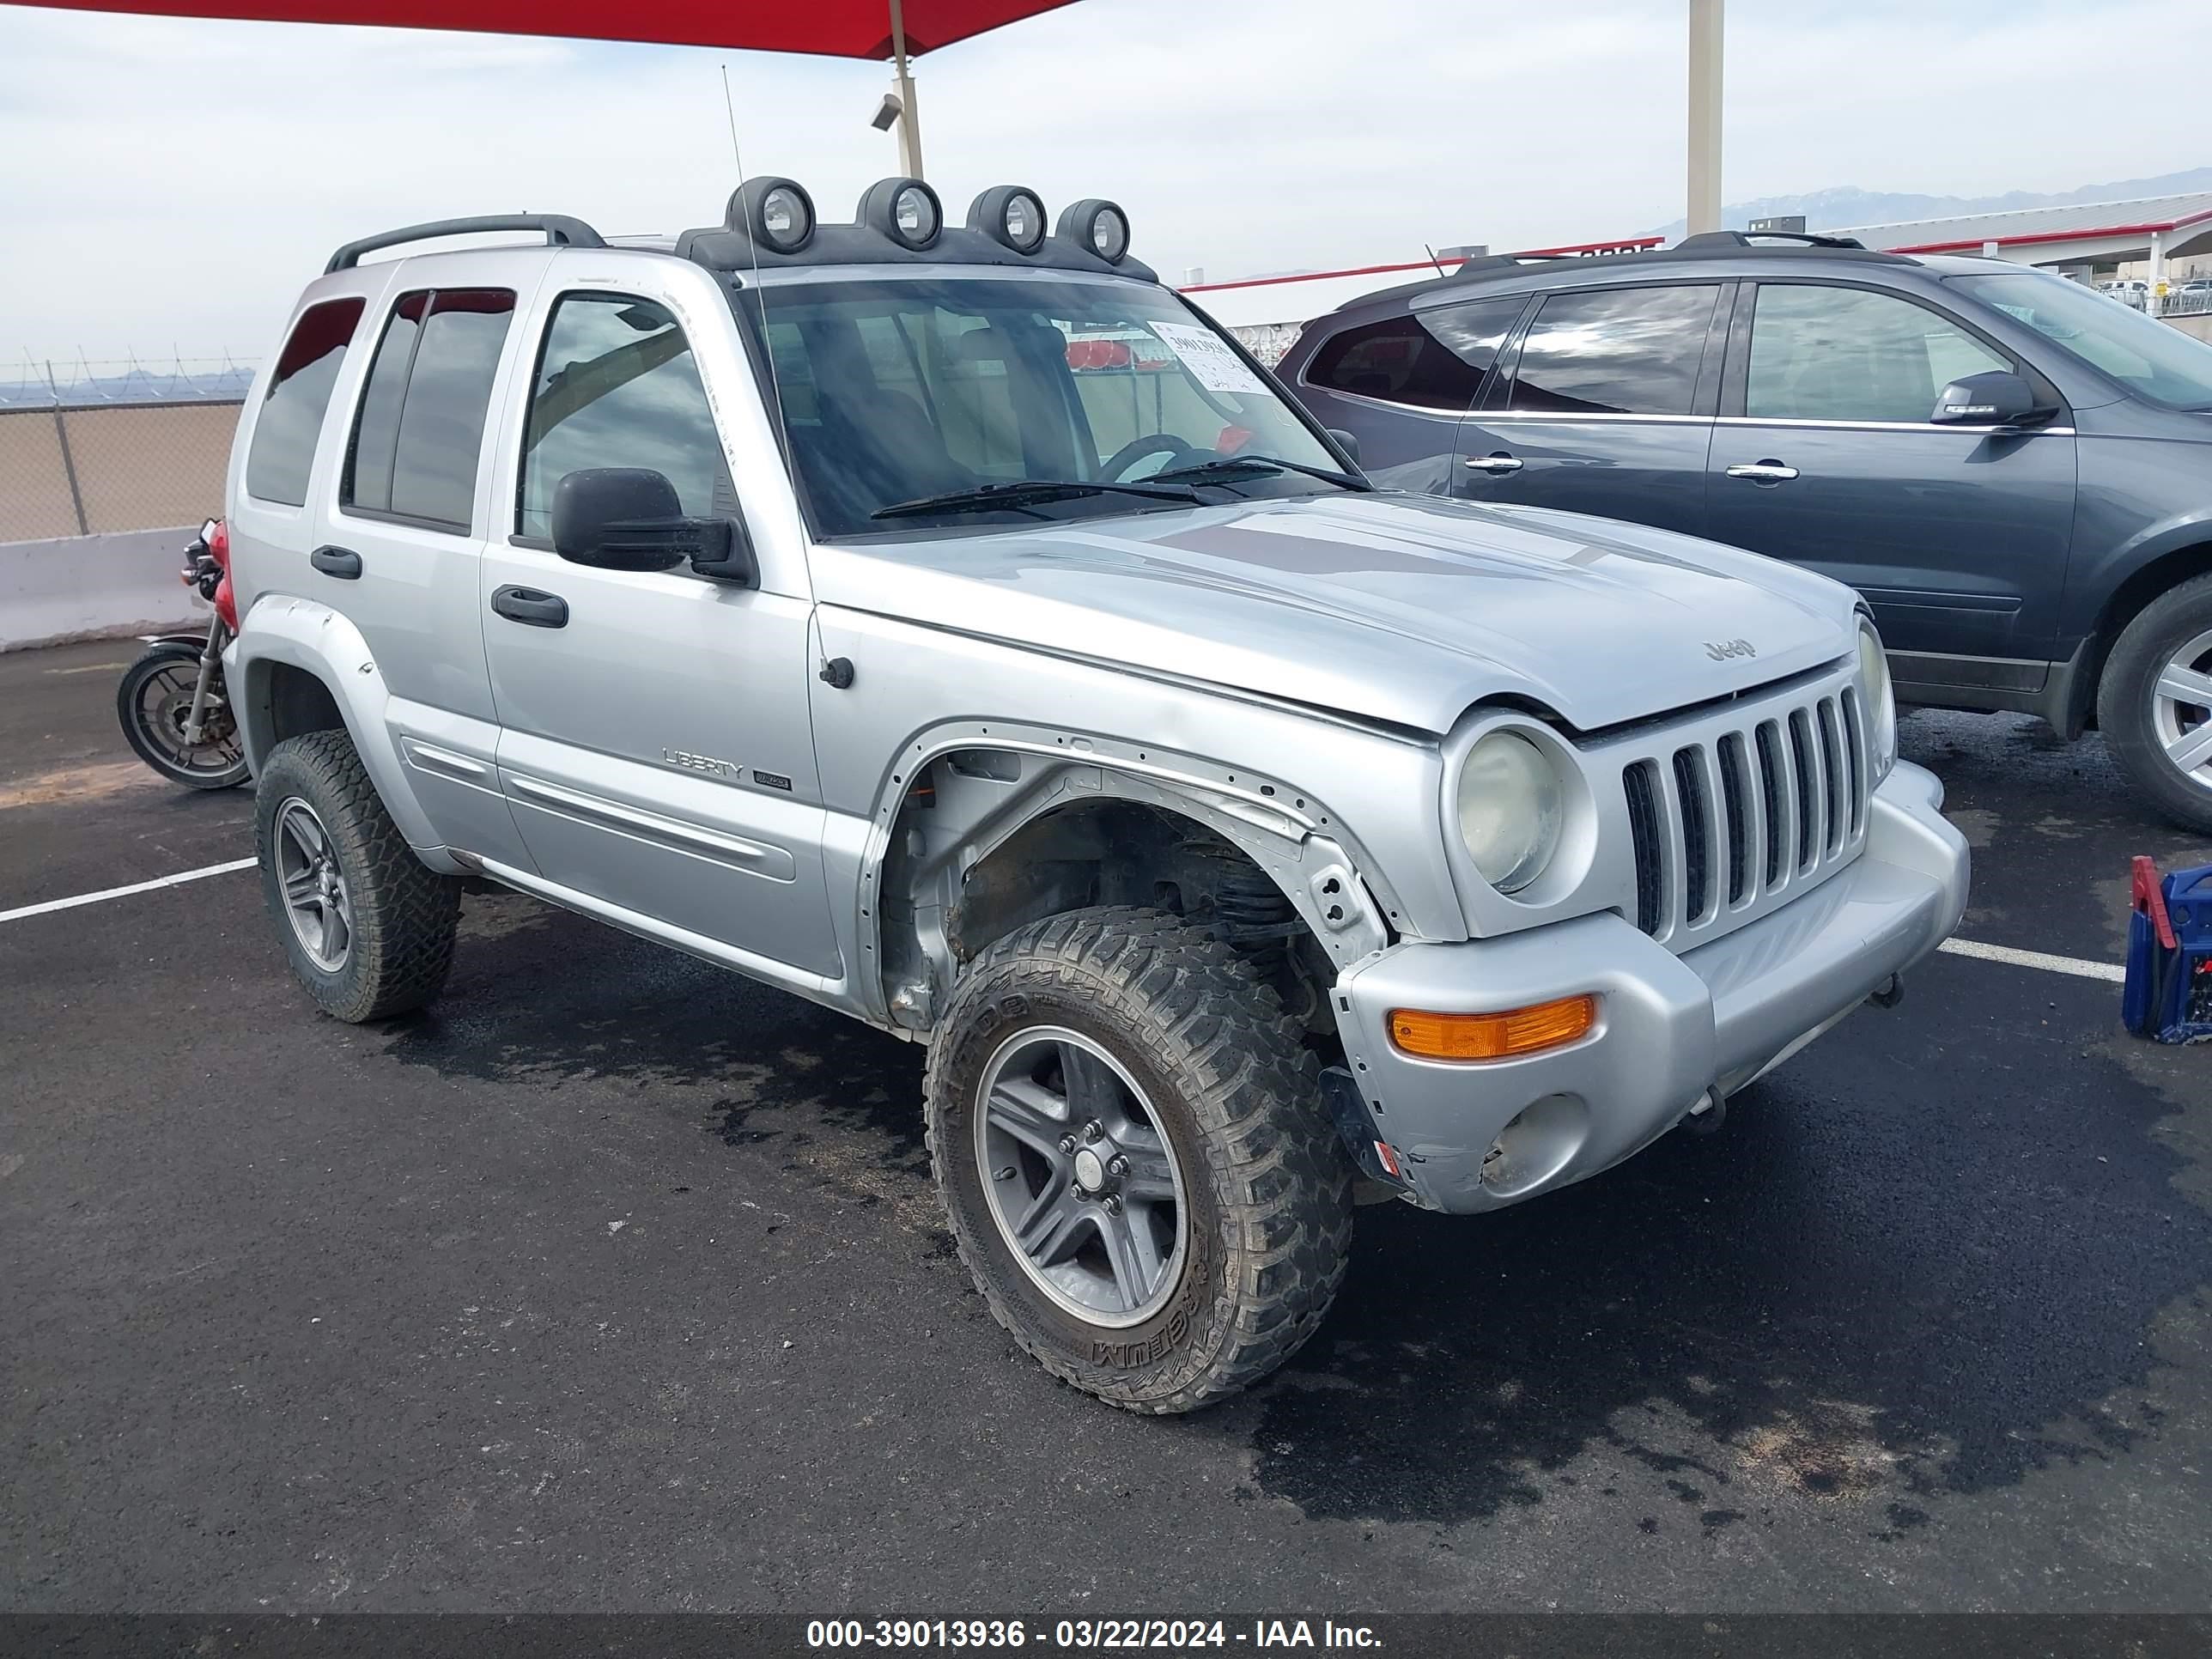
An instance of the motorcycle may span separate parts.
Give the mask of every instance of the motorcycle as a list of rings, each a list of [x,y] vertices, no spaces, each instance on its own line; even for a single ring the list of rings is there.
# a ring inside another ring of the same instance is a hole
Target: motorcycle
[[[118,688],[118,713],[125,737],[136,754],[155,771],[175,782],[198,789],[228,789],[246,781],[248,770],[241,739],[226,694],[221,656],[238,623],[229,582],[228,528],[221,520],[210,519],[188,548],[180,580],[210,604],[215,613],[204,636],[189,632],[143,637],[150,647],[131,665]]]

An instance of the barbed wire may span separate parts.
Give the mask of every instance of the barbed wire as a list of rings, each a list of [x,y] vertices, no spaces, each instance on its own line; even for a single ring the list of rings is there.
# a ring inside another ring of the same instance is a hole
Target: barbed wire
[[[89,357],[81,347],[69,356],[39,353],[27,347],[13,360],[0,361],[0,408],[233,399],[243,397],[259,360],[225,349],[187,356],[173,346],[166,352],[143,353],[127,348],[122,356]]]

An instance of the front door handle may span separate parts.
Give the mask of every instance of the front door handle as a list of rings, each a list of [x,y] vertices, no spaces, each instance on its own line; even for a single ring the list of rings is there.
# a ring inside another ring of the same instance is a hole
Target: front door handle
[[[1754,464],[1742,464],[1728,466],[1725,470],[1727,477],[1750,480],[1756,483],[1769,484],[1796,479],[1799,470],[1768,458]]]
[[[315,569],[325,574],[342,580],[358,580],[362,573],[362,560],[357,552],[333,545],[325,545],[316,549],[310,555],[311,563]]]
[[[497,588],[491,598],[491,609],[507,618],[531,626],[552,629],[566,626],[569,611],[565,600],[554,594],[524,586],[510,585]]]
[[[1524,465],[1522,460],[1502,451],[1486,456],[1467,458],[1464,464],[1468,468],[1491,474],[1503,474],[1518,471]]]

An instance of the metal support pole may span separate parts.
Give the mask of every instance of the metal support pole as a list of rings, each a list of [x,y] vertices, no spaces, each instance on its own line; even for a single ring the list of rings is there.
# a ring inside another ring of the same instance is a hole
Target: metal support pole
[[[79,535],[89,535],[88,520],[70,442],[67,423],[50,360],[46,363],[46,375],[54,403],[53,414],[58,445]]]
[[[2154,316],[2160,314],[2162,304],[2161,291],[2164,281],[2165,246],[2165,233],[2154,231],[2150,238],[2144,301],[2145,314]]]
[[[895,88],[901,108],[898,127],[901,167],[905,176],[924,178],[916,94],[909,71],[902,14],[902,0],[888,0],[895,61]]]
[[[1722,120],[1724,0],[1689,0],[1687,116],[1687,228],[1691,234],[1720,229],[1722,216]]]

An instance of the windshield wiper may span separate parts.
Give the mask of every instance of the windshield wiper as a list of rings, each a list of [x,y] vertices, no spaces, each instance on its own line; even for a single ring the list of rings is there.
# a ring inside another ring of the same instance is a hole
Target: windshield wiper
[[[969,509],[1005,508],[1019,510],[1037,503],[1074,499],[1114,492],[1191,506],[1201,505],[1200,498],[1188,488],[1161,487],[1146,483],[1071,480],[1022,480],[991,483],[895,503],[873,511],[870,517],[878,520]]]
[[[1196,482],[1222,482],[1238,473],[1254,476],[1267,472],[1291,471],[1320,479],[1357,491],[1371,491],[1374,486],[1365,479],[1330,468],[1321,467],[1270,456],[1239,454],[1182,467],[1172,468],[1151,475],[1153,481],[1187,480]]]

